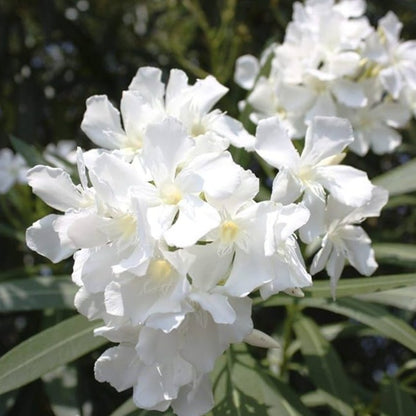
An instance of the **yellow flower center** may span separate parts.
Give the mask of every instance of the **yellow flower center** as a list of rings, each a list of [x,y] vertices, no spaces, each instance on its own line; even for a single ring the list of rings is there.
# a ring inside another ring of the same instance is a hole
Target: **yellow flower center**
[[[172,271],[172,266],[166,260],[162,259],[156,259],[158,260],[153,260],[150,264],[148,268],[148,274],[149,274],[155,279],[159,281],[162,281],[167,279],[171,273]]]
[[[198,136],[206,133],[206,129],[202,122],[200,121],[194,122],[191,128],[191,134],[193,137],[197,137]]]
[[[220,238],[223,244],[224,243],[230,243],[234,241],[237,236],[239,229],[238,225],[233,221],[231,220],[227,220],[222,223],[220,231]]]
[[[167,204],[172,205],[176,205],[182,198],[182,194],[180,190],[176,185],[172,184],[164,184],[166,185],[162,186],[161,193],[161,197],[163,201]]]

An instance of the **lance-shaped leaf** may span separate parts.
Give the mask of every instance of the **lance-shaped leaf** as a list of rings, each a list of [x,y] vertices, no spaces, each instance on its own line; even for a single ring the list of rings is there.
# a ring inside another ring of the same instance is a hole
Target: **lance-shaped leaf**
[[[416,173],[416,159],[414,159],[381,175],[377,177],[372,179],[373,185],[381,186],[389,191],[390,196],[408,193],[416,190],[416,183],[415,179]]]
[[[273,416],[311,416],[310,412],[301,402],[297,394],[283,383],[267,375],[263,369],[258,368],[255,360],[249,354],[245,344],[235,345],[223,356],[219,359],[212,376],[216,406],[208,415],[213,416],[235,415],[240,416],[256,415]]]
[[[79,315],[70,318],[54,326],[47,329],[23,342],[4,355],[0,359],[0,394],[15,389],[28,383],[47,373],[57,367],[74,360],[106,343],[108,341],[101,337],[94,337],[93,333],[93,329],[101,325],[103,322],[95,321],[91,322]]]
[[[21,279],[12,280],[0,284],[0,312],[39,310],[48,308],[61,309],[74,309],[73,301],[77,288],[71,280],[70,276],[40,276]]]
[[[387,309],[379,305],[375,305],[358,299],[346,298],[333,302],[328,300],[308,299],[302,300],[301,305],[312,307],[316,307],[346,316],[377,330],[381,334],[389,338],[393,339],[415,352],[416,352],[416,331],[403,320],[389,313]]]
[[[390,264],[398,265],[408,267],[416,267],[416,246],[409,244],[382,243],[381,243],[372,245],[375,251],[376,258],[379,263]]]
[[[399,308],[416,312],[416,286],[411,286],[413,287],[408,287],[373,293],[355,296],[356,298],[367,301],[396,307]]]
[[[411,395],[403,390],[400,386],[397,380],[393,379],[389,383],[385,384],[382,389],[381,396],[381,410],[383,416],[405,416],[416,415],[416,404]]]
[[[294,327],[297,337],[301,343],[301,350],[306,362],[309,372],[311,378],[317,387],[329,395],[330,399],[327,403],[340,415],[345,416],[354,415],[353,409],[350,405],[352,396],[352,390],[348,379],[344,371],[340,360],[337,354],[330,344],[321,334],[319,327],[311,320],[305,317],[301,317],[295,322]]]

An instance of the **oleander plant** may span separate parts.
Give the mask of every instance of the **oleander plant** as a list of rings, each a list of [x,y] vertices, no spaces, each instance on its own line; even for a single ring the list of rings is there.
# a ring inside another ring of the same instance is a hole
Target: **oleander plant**
[[[416,180],[416,52],[415,3],[404,0],[394,3],[359,0],[249,1],[158,0],[150,1],[54,1],[41,4],[4,2],[0,15],[4,26],[1,53],[6,64],[1,74],[0,122],[3,128],[0,153],[0,231],[3,265],[0,276],[0,415],[111,416],[283,416],[287,415],[404,416],[416,414]]]

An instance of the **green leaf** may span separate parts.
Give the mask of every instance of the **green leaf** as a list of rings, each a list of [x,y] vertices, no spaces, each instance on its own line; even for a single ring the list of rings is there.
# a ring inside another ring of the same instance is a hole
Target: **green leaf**
[[[403,287],[411,287],[416,285],[416,273],[410,273],[408,274],[387,275],[376,277],[342,279],[338,282],[336,294],[337,298],[361,294],[371,293]],[[315,281],[311,287],[303,288],[305,294],[305,298],[328,298],[332,297],[329,282],[330,281],[325,280],[321,281]],[[294,302],[293,298],[284,294],[278,294],[264,301],[258,298],[254,300],[254,305],[269,306],[280,306],[290,304]],[[302,301],[302,299],[298,299],[297,301]]]
[[[374,251],[375,249],[376,259],[381,263],[392,264],[409,267],[416,267],[416,245],[406,244],[383,243],[373,244]]]
[[[216,367],[212,375],[216,405],[210,415],[215,416],[241,416],[256,415],[273,416],[311,416],[310,412],[301,402],[297,394],[292,391],[287,385],[266,374],[266,370],[258,367],[256,362],[249,354],[244,344],[234,345],[224,356],[217,361]]]
[[[77,289],[76,285],[72,282],[70,276],[40,276],[21,279],[11,280],[0,284],[0,312],[24,311],[31,310],[39,310],[47,308],[64,309],[74,309],[73,300]]]
[[[130,398],[120,406],[114,411],[112,412],[110,416],[131,416],[135,414],[136,413],[137,415],[137,410],[138,410],[135,404],[134,403],[132,398]]]
[[[306,362],[310,376],[317,387],[327,394],[330,399],[327,402],[337,413],[343,416],[353,416],[354,412],[349,404],[351,400],[352,393],[348,379],[344,372],[341,362],[337,354],[328,341],[321,335],[319,327],[311,320],[305,317],[300,317],[294,324],[294,329],[298,338],[301,342],[301,350]]]
[[[78,401],[77,394],[78,376],[76,368],[73,366],[61,366],[44,375],[42,378],[44,385],[45,391],[49,399],[49,402],[55,416],[72,416],[81,414],[81,410]]]
[[[381,410],[383,416],[405,416],[416,415],[416,406],[415,402],[412,398],[411,395],[401,389],[399,384],[396,379],[392,379],[389,383],[383,386],[381,394]]]
[[[381,292],[355,296],[356,298],[367,301],[386,305],[393,306],[399,308],[416,312],[416,286],[412,286],[414,287],[409,287],[390,290]]]
[[[416,175],[416,158],[404,164],[391,170],[377,177],[372,179],[373,185],[381,186],[389,191],[390,196],[403,194],[415,191],[416,189],[416,183],[415,179]]]
[[[32,167],[39,164],[47,164],[43,157],[36,148],[32,145],[30,145],[14,136],[11,135],[10,138],[11,143],[16,153],[19,153],[26,161],[29,166]]]
[[[108,341],[101,337],[94,337],[93,333],[93,329],[101,325],[101,321],[95,321],[91,322],[82,316],[78,315],[70,318],[52,327],[47,329],[23,342],[4,355],[0,359],[0,394],[10,391],[26,384],[49,372],[59,366],[72,361],[89,352],[103,345]]]
[[[161,416],[162,414],[157,411],[152,411],[140,409],[135,405],[132,398],[130,398],[115,410],[110,416]],[[174,416],[173,412],[168,410],[162,416]]]
[[[342,279],[337,283],[336,297],[339,298],[358,294],[371,293],[391,289],[416,285],[416,273],[412,273],[408,274],[388,275],[377,277],[370,277],[360,278]],[[313,286],[304,289],[306,295],[308,295],[312,297],[327,298],[331,297],[331,294],[329,282],[327,280],[314,282]]]
[[[365,302],[358,299],[346,298],[333,302],[328,300],[306,299],[299,303],[305,306],[313,307],[322,309],[346,316],[362,323],[377,330],[381,334],[395,340],[416,353],[416,331],[402,319],[398,318],[390,313],[383,307]]]
[[[393,339],[415,352],[416,352],[416,331],[409,325],[401,319],[393,315],[381,306],[372,304],[358,299],[350,298],[339,299],[335,302],[329,299],[316,299],[309,297],[298,299],[280,296],[275,296],[262,303],[262,307],[281,306],[283,299],[286,305],[288,302],[295,303],[302,307],[309,307],[322,309],[346,316],[364,324],[374,329],[379,333],[389,338]]]

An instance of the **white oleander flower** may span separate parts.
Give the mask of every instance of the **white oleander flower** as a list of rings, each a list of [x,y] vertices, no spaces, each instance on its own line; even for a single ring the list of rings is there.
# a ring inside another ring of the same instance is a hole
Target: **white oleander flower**
[[[353,208],[354,207],[344,205],[331,196],[328,199],[327,208],[325,214],[325,231],[322,241],[320,250],[315,255],[311,268],[311,273],[315,274],[325,268],[331,279],[331,289],[333,297],[335,297],[336,286],[342,272],[346,260],[357,270],[362,274],[367,276],[372,274],[377,267],[373,250],[371,246],[371,240],[363,228],[357,225],[369,217],[375,217],[379,216],[381,210],[388,200],[388,192],[379,187],[373,187],[371,199],[361,206]]]
[[[240,342],[252,331],[251,315],[251,302],[249,298],[239,299],[229,299],[229,306],[234,315],[230,323],[217,323],[218,319],[221,315],[212,304],[198,303],[194,300],[180,325],[168,332],[150,327],[140,327],[128,336],[118,336],[125,341],[118,346],[108,349],[97,361],[95,367],[96,378],[100,381],[107,381],[119,391],[133,387],[133,400],[138,407],[147,409],[165,411],[170,405],[179,416],[200,416],[212,408],[213,404],[211,384],[207,375],[213,368],[215,361],[231,343]],[[106,335],[106,330],[99,329],[98,333]],[[113,332],[113,339],[117,337],[117,331]],[[203,308],[208,305],[208,310]]]
[[[319,235],[323,225],[323,216],[325,207],[326,191],[342,203],[355,207],[360,206],[370,199],[372,186],[365,172],[356,169],[351,167],[337,164],[343,159],[343,151],[353,140],[351,124],[345,119],[322,117],[315,117],[306,133],[304,150],[300,156],[278,119],[272,118],[261,121],[257,128],[255,149],[257,153],[272,166],[280,170],[273,181],[272,200],[285,204],[292,203],[301,197],[305,205],[311,213],[311,217],[307,224],[302,227],[300,231],[301,238],[306,242],[310,242]]]
[[[43,153],[44,159],[53,166],[58,167],[65,169],[69,165],[75,165],[77,162],[77,157],[76,142],[71,140],[62,140],[55,143],[49,143],[46,147]]]
[[[391,153],[401,144],[402,138],[400,134],[396,129],[403,128],[409,120],[411,116],[408,105],[385,98],[382,100],[374,81],[367,80],[366,91],[368,99],[368,106],[357,111],[345,106],[339,106],[339,115],[347,119],[351,122],[354,132],[354,141],[348,146],[352,151],[361,156],[366,155],[370,148],[377,154]]]
[[[4,194],[8,192],[16,183],[24,184],[27,182],[26,175],[28,167],[23,157],[19,154],[14,154],[12,150],[8,148],[4,148],[0,150],[0,194]]]
[[[169,116],[175,118],[181,122],[190,136],[196,141],[201,152],[217,150],[221,151],[226,149],[230,143],[238,147],[252,148],[254,138],[246,132],[241,123],[218,110],[211,110],[214,104],[227,93],[227,88],[223,86],[212,76],[199,80],[193,85],[189,85],[187,76],[182,70],[171,69],[169,80],[166,86],[161,80],[162,72],[159,68],[143,67],[138,70],[129,87],[129,91],[124,91],[121,101],[121,113],[124,129],[121,124],[120,114],[104,94],[91,97],[87,100],[87,107],[81,127],[90,139],[100,147],[111,150],[122,150],[123,154],[132,156],[138,153],[142,146],[146,130],[148,125]]]
[[[400,34],[403,25],[394,13],[390,11],[379,22],[377,31],[373,35],[369,37],[365,49],[365,55],[377,65],[373,70],[384,87],[392,96],[394,99],[398,99],[404,88],[416,89],[416,41],[401,41]]]

